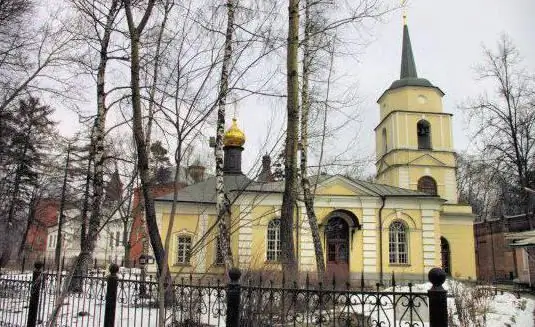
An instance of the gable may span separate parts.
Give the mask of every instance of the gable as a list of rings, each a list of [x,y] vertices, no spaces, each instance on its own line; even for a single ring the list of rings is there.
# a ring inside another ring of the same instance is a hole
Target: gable
[[[433,166],[447,166],[445,163],[433,156],[429,154],[425,154],[419,157],[408,163],[412,165]]]
[[[373,195],[369,191],[354,183],[348,179],[340,175],[336,175],[326,179],[320,182],[317,187],[316,191],[316,195],[322,195],[345,196],[368,196]],[[311,188],[313,189],[313,185]]]

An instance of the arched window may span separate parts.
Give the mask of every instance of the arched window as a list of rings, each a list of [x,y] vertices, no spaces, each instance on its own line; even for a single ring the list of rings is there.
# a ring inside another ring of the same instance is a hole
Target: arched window
[[[418,149],[431,149],[431,127],[429,122],[425,120],[420,120],[417,124]]]
[[[189,264],[190,262],[191,247],[192,241],[191,237],[187,235],[178,235],[177,238],[177,242],[176,263],[179,264]]]
[[[383,153],[386,154],[388,150],[388,148],[387,133],[386,128],[383,128],[382,131],[383,149]]]
[[[268,223],[267,232],[267,246],[266,257],[267,261],[277,262],[280,260],[281,252],[280,229],[280,219],[273,219]]]
[[[407,227],[403,222],[399,221],[394,221],[389,228],[389,263],[394,264],[408,264],[408,246]]]
[[[437,186],[436,182],[432,177],[428,176],[422,176],[418,181],[417,187],[418,191],[424,192],[433,195],[437,195]]]

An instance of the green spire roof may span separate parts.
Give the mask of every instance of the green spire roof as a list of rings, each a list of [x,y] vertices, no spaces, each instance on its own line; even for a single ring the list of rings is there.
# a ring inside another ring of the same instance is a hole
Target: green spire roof
[[[426,79],[422,78],[418,78],[416,68],[413,52],[408,29],[408,25],[404,24],[403,31],[402,56],[401,60],[401,64],[400,79],[393,82],[390,87],[389,90],[403,87],[408,86],[435,87],[431,82]]]
[[[415,62],[413,54],[408,28],[409,27],[404,23],[403,32],[402,55],[401,62],[401,66],[400,79],[409,78],[418,78],[417,74]]]

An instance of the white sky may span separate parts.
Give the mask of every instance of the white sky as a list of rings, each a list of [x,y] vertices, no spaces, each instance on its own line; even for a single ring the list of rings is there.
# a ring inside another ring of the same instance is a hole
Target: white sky
[[[501,32],[506,32],[517,46],[526,65],[531,72],[535,72],[535,0],[453,0],[447,1],[425,0],[411,0],[408,4],[408,22],[417,69],[419,77],[427,78],[446,93],[444,100],[444,111],[454,114],[454,142],[456,151],[464,151],[470,148],[470,142],[468,136],[469,127],[463,114],[458,108],[461,103],[483,91],[474,80],[474,66],[482,60],[482,44],[494,49]],[[374,141],[373,128],[377,125],[379,109],[375,101],[390,84],[399,77],[402,34],[401,12],[397,11],[369,28],[369,46],[358,51],[357,60],[347,59],[347,75],[354,76],[352,84],[358,85],[358,93],[361,103],[353,109],[359,111],[361,123],[356,128],[359,136],[357,144],[353,145],[363,157],[374,153]],[[240,125],[248,137],[244,153],[244,171],[251,167],[258,154],[267,150],[263,145],[266,137],[274,129],[266,127],[273,116],[282,124],[284,120],[282,105],[272,103],[270,99],[249,99],[239,104],[238,108]],[[60,131],[67,136],[77,129],[75,122],[77,118],[73,113],[58,110],[55,119],[60,121]],[[351,136],[338,135],[342,144],[344,139],[350,140]],[[277,106],[275,110],[270,110],[270,105]],[[398,5],[395,0],[389,5]],[[368,172],[374,172],[371,165]],[[229,119],[233,111],[230,107]]]

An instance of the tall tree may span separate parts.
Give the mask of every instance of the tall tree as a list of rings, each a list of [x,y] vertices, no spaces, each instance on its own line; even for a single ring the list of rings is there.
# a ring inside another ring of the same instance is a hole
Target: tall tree
[[[109,108],[106,102],[108,93],[106,89],[106,76],[110,53],[110,45],[120,7],[120,0],[114,0],[103,3],[98,1],[72,0],[72,4],[81,15],[83,21],[90,26],[94,26],[95,35],[85,35],[88,40],[98,40],[96,47],[98,51],[98,66],[90,73],[96,75],[96,110],[90,134],[90,147],[88,167],[93,169],[87,171],[88,177],[86,181],[91,181],[92,194],[85,194],[92,197],[86,202],[92,206],[84,206],[80,252],[76,268],[76,275],[81,275],[86,272],[91,260],[101,226],[102,210],[102,203],[104,199],[104,168],[106,161],[104,153],[105,148],[106,120]],[[81,291],[79,279],[75,279],[72,288]],[[86,225],[86,215],[90,215]],[[83,34],[85,30],[78,32]],[[89,191],[88,185],[85,190]]]
[[[235,5],[233,0],[227,0],[226,6],[227,8],[227,28],[225,33],[224,52],[219,87],[217,121],[215,154],[216,170],[216,208],[219,231],[219,238],[225,266],[227,270],[233,267],[234,263],[230,243],[230,205],[228,197],[225,191],[223,165],[223,140],[225,124],[225,116],[227,99],[229,91],[229,78],[230,66],[232,62],[232,46],[234,31],[234,7]]]
[[[325,273],[325,266],[324,257],[317,218],[314,208],[314,196],[312,192],[308,172],[308,148],[309,138],[308,129],[311,104],[309,84],[314,53],[315,53],[311,47],[311,36],[314,24],[311,17],[312,1],[306,0],[304,2],[305,10],[304,29],[302,46],[303,48],[302,73],[301,105],[300,134],[300,158],[301,184],[304,202],[314,246],[318,280],[323,280]]]
[[[289,14],[287,48],[287,67],[286,71],[287,75],[287,113],[284,169],[285,177],[285,183],[281,209],[281,252],[283,269],[287,276],[296,276],[297,272],[297,265],[295,252],[294,233],[294,211],[296,206],[298,181],[297,160],[298,143],[299,139],[298,131],[299,121],[299,91],[298,68],[299,30],[299,0],[289,0],[288,12]]]
[[[528,195],[525,188],[530,186],[530,173],[535,168],[535,78],[522,67],[522,63],[518,50],[507,35],[502,35],[495,50],[484,48],[484,61],[477,69],[478,80],[494,88],[495,92],[482,94],[477,98],[469,101],[465,108],[471,120],[477,127],[474,133],[474,138],[496,171],[500,173],[504,180],[514,181],[512,192],[518,196],[515,207],[520,208],[522,212],[527,212],[529,206]]]
[[[130,46],[131,51],[130,56],[131,94],[132,99],[133,121],[133,132],[137,150],[138,168],[144,202],[146,222],[150,240],[154,253],[160,274],[163,270],[163,265],[168,265],[164,260],[164,248],[157,226],[153,195],[150,191],[151,185],[149,170],[149,163],[145,135],[142,118],[140,76],[140,46],[141,36],[151,15],[156,0],[149,0],[146,5],[140,20],[137,24],[134,20],[134,15],[131,0],[124,0],[124,6],[129,30]]]
[[[22,218],[20,214],[26,211],[26,206],[30,201],[33,190],[37,186],[38,176],[42,170],[47,151],[51,142],[51,137],[55,134],[54,129],[55,123],[50,119],[53,111],[49,106],[41,105],[38,98],[29,97],[28,99],[20,100],[18,108],[9,121],[2,121],[1,125],[17,126],[12,129],[13,135],[2,135],[3,141],[7,146],[2,152],[0,159],[0,194],[4,199],[0,208],[2,219],[0,226],[2,230],[2,235],[15,236],[19,234],[18,227]],[[5,236],[0,255],[0,265],[5,264],[11,253],[14,242],[10,237]]]

